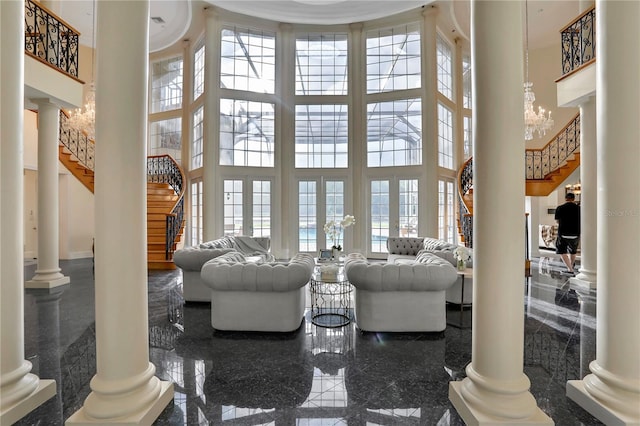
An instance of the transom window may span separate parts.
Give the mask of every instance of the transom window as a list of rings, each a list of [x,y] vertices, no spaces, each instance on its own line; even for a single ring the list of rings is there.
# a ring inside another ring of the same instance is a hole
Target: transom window
[[[220,99],[220,165],[263,167],[274,167],[274,151],[275,129],[274,104],[270,103],[231,99]]]
[[[295,145],[295,168],[346,168],[348,164],[348,114],[346,105],[296,105]]]
[[[203,122],[204,118],[204,109],[201,105],[193,114],[192,134],[191,155],[191,169],[196,169],[203,166],[203,146],[204,124]]]
[[[149,140],[149,146],[148,155],[161,155],[168,154],[179,163],[181,159],[181,142],[182,134],[181,129],[182,119],[180,117],[170,119],[152,122],[150,123]]]
[[[421,87],[420,38],[419,26],[415,24],[405,26],[367,32],[366,48],[367,80],[367,93],[376,93],[410,89]]]
[[[453,115],[452,111],[440,103],[438,103],[438,166],[450,169],[454,169],[453,160]]]
[[[436,39],[437,51],[437,71],[438,91],[451,100],[453,96],[452,86],[453,88],[453,60],[451,46],[438,34]]]
[[[472,156],[472,121],[471,123],[472,118],[468,116],[463,116],[463,126],[464,148],[464,158],[466,159]]]
[[[178,109],[182,107],[183,73],[183,60],[181,56],[151,63],[151,113],[155,113],[160,112]]]
[[[463,107],[468,109],[472,109],[472,94],[471,63],[471,59],[469,55],[463,55],[462,62],[462,77],[463,85],[462,89],[463,101]]]
[[[223,29],[221,33],[221,58],[220,87],[230,89],[273,94],[275,90],[275,34],[264,31],[233,27]]]
[[[347,44],[347,34],[325,33],[313,33],[304,35],[297,35],[296,40],[295,66],[296,70],[296,95],[347,95],[347,61],[348,57]]]
[[[421,137],[422,119],[421,102],[420,98],[383,102],[368,103],[367,140],[367,166],[372,167],[399,166],[419,165],[422,161],[422,142]]]
[[[199,46],[194,53],[194,68],[193,95],[193,99],[195,100],[204,93],[204,81],[205,59],[205,49],[204,45]]]

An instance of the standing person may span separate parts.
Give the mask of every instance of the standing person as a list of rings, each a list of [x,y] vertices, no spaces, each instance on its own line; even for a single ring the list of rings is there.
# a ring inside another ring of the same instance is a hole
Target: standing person
[[[556,253],[561,255],[561,257],[568,269],[567,274],[574,275],[574,269],[575,261],[580,235],[580,208],[575,202],[575,195],[569,192],[565,196],[565,203],[557,207],[555,213],[555,219],[558,224],[558,235],[556,243]]]

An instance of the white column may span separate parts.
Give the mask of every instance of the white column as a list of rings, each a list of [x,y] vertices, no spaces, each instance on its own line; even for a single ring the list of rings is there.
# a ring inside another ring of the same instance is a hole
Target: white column
[[[596,104],[595,99],[591,97],[580,105],[580,173],[581,187],[580,202],[581,224],[581,257],[579,273],[576,277],[570,279],[571,283],[588,288],[596,288],[597,244],[597,154]]]
[[[38,105],[38,254],[37,267],[34,277],[25,283],[25,288],[51,288],[70,283],[69,277],[63,275],[59,266],[59,192],[58,167],[59,107],[53,104],[47,99],[38,99],[33,101]]]
[[[423,109],[422,122],[423,159],[425,179],[420,183],[419,212],[425,212],[419,222],[418,235],[434,237],[438,237],[438,204],[433,200],[438,200],[438,130],[437,93],[437,74],[431,70],[437,70],[436,35],[436,18],[439,10],[433,5],[426,5],[423,11],[423,22],[422,31],[423,37],[422,60],[422,81],[424,89],[422,100]]]
[[[295,172],[295,111],[293,107],[295,103],[295,97],[291,88],[295,87],[295,65],[293,55],[276,55],[276,73],[279,77],[276,81],[276,95],[280,101],[276,105],[276,112],[281,119],[275,121],[277,144],[282,148],[275,151],[275,161],[276,167],[275,188],[279,189],[273,193],[273,212],[280,212],[271,216],[272,229],[271,242],[271,250],[278,259],[290,259],[297,251],[297,240],[295,232],[290,232],[289,224],[297,222],[298,212],[298,202],[296,196],[298,192],[296,179],[291,179]],[[285,52],[293,52],[295,48],[295,35],[292,24],[281,23],[276,38],[276,51]]]
[[[147,125],[149,0],[128,2],[98,1],[97,18],[97,49],[96,134],[95,177],[96,231],[95,248],[96,361],[97,371],[90,384],[92,391],[85,401],[83,407],[69,418],[66,424],[152,424],[173,397],[173,384],[155,378],[155,367],[149,360],[146,218],[146,155]]]
[[[57,389],[53,380],[41,380],[31,372],[32,364],[24,359],[24,313],[23,202],[24,92],[24,1],[0,1],[0,7],[0,86],[0,256],[0,299],[2,304],[0,313],[0,424],[13,424],[54,395]]]
[[[596,67],[597,155],[597,263],[598,279],[596,345],[596,359],[590,365],[591,373],[581,380],[567,382],[567,396],[607,425],[640,425],[640,315],[637,303],[640,299],[640,282],[637,268],[640,257],[640,193],[637,184],[640,180],[638,164],[640,160],[640,93],[640,27],[636,24],[640,18],[640,2],[610,1],[597,0],[596,5],[596,28],[598,39]]]
[[[203,199],[203,241],[209,241],[222,236],[222,220],[217,221],[221,224],[216,228],[216,217],[223,215],[223,208],[219,197],[222,192],[222,184],[219,180],[219,156],[218,152],[219,130],[218,126],[220,113],[219,93],[220,83],[219,77],[220,73],[220,64],[219,57],[211,52],[218,52],[220,44],[220,26],[217,12],[214,6],[208,6],[205,10],[205,48],[206,52],[205,59],[204,126],[203,157],[203,190],[205,195]]]
[[[530,382],[523,370],[524,328],[524,254],[525,250],[524,215],[525,188],[524,175],[524,155],[523,73],[522,12],[520,2],[473,2],[472,6],[472,63],[474,115],[473,147],[474,169],[474,277],[472,349],[472,361],[466,368],[467,377],[462,381],[450,382],[449,398],[467,425],[553,424],[552,420],[541,411],[529,390]],[[506,235],[510,241],[506,250],[495,250],[503,244]],[[506,27],[514,37],[504,37]]]

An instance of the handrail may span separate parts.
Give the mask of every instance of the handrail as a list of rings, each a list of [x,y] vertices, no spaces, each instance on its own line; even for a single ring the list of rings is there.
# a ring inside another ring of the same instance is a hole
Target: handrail
[[[571,121],[550,140],[543,148],[537,149],[529,149],[525,150],[525,178],[530,180],[533,179],[544,179],[550,173],[558,168],[575,152],[580,148],[580,115],[578,112]]]
[[[580,115],[579,113],[542,148],[525,150],[526,180],[543,180],[552,172],[559,168],[567,159],[580,148]],[[472,209],[464,197],[473,186],[473,158],[471,157],[463,163],[458,172],[459,223],[464,242],[467,247],[472,247],[473,242]]]
[[[472,163],[473,164],[472,158],[471,156],[460,168],[458,172],[458,180],[459,218],[460,226],[465,246],[470,248],[473,246],[472,217],[471,211],[464,197],[469,191],[473,185]]]
[[[595,5],[581,14],[560,31],[561,35],[562,75],[569,73],[596,57]]]
[[[78,71],[79,61],[79,32],[48,9],[40,4],[31,0],[25,0],[25,52],[34,57],[52,66],[77,79],[79,75]]]
[[[166,260],[170,260],[174,251],[173,247],[178,237],[184,218],[184,210],[185,176],[183,170],[171,156],[167,155],[147,156],[147,182],[156,183],[167,183],[172,187],[178,197],[172,208],[171,212],[166,214],[166,227],[165,252]]]
[[[90,170],[94,171],[95,163],[95,142],[89,138],[85,132],[74,128],[69,125],[69,114],[62,109],[60,109],[59,120],[60,120],[59,131],[59,140],[78,160],[81,165]]]

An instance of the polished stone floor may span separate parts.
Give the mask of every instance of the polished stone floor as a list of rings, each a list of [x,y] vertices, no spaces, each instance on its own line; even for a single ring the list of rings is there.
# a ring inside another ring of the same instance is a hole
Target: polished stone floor
[[[465,377],[464,368],[471,358],[471,310],[465,310],[461,318],[458,306],[449,306],[448,317],[451,323],[442,333],[362,333],[352,324],[338,328],[321,328],[311,324],[308,314],[298,331],[284,334],[215,332],[210,325],[210,307],[205,304],[183,304],[180,273],[149,271],[149,314],[150,358],[160,379],[174,382],[175,398],[154,424],[163,425],[464,425],[448,399],[448,383]],[[588,375],[588,363],[595,358],[595,293],[585,293],[571,287],[557,258],[534,259],[531,277],[511,284],[523,286],[525,295],[524,371],[531,380],[531,391],[541,409],[560,426],[595,425],[602,424],[565,396],[565,381]],[[94,293],[91,259],[60,262],[64,274],[71,277],[71,284],[53,291],[27,290],[25,294],[25,356],[33,365],[33,372],[44,378],[57,380],[58,392],[56,396],[21,420],[17,425],[60,425],[79,408],[90,391],[89,382],[96,372]],[[25,264],[25,278],[32,277],[35,264]]]

